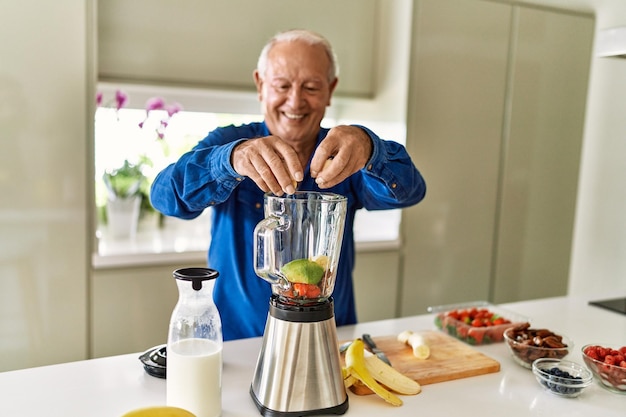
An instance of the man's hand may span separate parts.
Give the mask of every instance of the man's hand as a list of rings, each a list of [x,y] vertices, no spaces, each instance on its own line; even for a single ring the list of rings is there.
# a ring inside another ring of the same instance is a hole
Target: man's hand
[[[231,164],[236,172],[251,179],[265,192],[270,191],[276,195],[282,195],[283,193],[292,194],[296,191],[296,183],[303,180],[303,170],[296,152],[291,146],[276,136],[265,137],[246,140],[235,147],[231,156]]]
[[[311,162],[311,175],[316,178],[316,182],[320,188],[329,188],[341,182],[364,167],[371,157],[373,145],[369,136],[365,131],[358,127],[352,126],[341,125],[332,128],[316,150]]]

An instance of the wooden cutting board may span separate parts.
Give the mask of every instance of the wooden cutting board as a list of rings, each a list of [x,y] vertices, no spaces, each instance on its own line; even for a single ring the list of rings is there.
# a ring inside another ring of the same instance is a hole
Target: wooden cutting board
[[[476,350],[470,346],[440,331],[419,331],[430,348],[431,354],[428,359],[422,360],[415,357],[410,346],[397,341],[397,336],[387,336],[373,337],[375,343],[388,357],[393,367],[402,373],[423,385],[431,384],[485,374],[499,372],[500,368],[500,363]]]

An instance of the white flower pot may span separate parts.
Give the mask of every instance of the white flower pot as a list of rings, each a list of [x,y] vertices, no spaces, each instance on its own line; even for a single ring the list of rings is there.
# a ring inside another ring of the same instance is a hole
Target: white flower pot
[[[141,194],[127,198],[116,198],[115,200],[109,199],[106,206],[108,223],[108,231],[111,236],[115,238],[130,238],[135,236],[139,217],[141,201]]]

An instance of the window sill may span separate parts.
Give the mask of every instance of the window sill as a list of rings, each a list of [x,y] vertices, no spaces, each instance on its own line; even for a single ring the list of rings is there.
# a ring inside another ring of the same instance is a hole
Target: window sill
[[[105,227],[100,227],[97,233],[98,239],[98,253],[92,254],[92,267],[96,270],[169,264],[176,263],[195,263],[205,266],[210,239],[210,212],[208,209],[201,217],[190,221],[167,217],[162,227],[158,228],[156,217],[141,220],[135,237],[116,239],[108,235]],[[399,230],[400,210],[386,211],[383,217],[380,212],[368,212],[363,210],[358,212],[355,225],[356,252],[392,251],[400,248]]]

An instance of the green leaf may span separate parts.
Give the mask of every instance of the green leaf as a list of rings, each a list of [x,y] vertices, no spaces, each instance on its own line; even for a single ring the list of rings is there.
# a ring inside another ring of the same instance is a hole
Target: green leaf
[[[103,176],[103,180],[109,192],[110,196],[114,197],[125,198],[135,195],[140,194],[143,186],[147,183],[148,179],[142,172],[142,162],[136,165],[132,164],[127,160],[125,160],[122,166],[110,172],[105,172]]]

